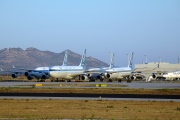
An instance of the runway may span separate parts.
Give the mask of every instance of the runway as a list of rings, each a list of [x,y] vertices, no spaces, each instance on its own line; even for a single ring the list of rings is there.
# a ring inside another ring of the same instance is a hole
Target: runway
[[[90,94],[72,93],[0,93],[0,97],[1,99],[5,98],[18,99],[77,99],[90,100],[88,99],[95,100],[144,100],[149,101],[147,100],[164,101],[175,101],[180,102],[180,95],[155,95],[133,94]]]
[[[58,93],[0,93],[0,99],[8,99],[6,98],[13,99],[65,99],[90,100],[133,100],[150,101],[148,100],[155,101],[175,101],[180,102],[180,95],[150,95],[130,94],[80,94]],[[154,83],[136,82],[128,83],[122,82],[124,83],[115,82],[109,83],[103,82],[86,82],[82,83],[72,82],[0,82],[0,87],[29,87],[28,85],[38,84],[47,85],[51,84],[52,85],[60,84],[62,85],[61,88],[63,88],[62,86],[66,84],[69,85],[70,85],[74,84],[78,86],[71,86],[70,88],[82,88],[77,84],[92,84],[95,86],[91,87],[83,87],[84,88],[96,88],[96,85],[99,84],[106,84],[108,88],[111,84],[118,85],[123,85],[122,89],[123,88],[127,88],[132,89],[130,88],[139,89],[179,89],[180,87],[180,83]],[[46,86],[44,87],[52,88],[55,86]],[[57,88],[60,86],[56,86]]]
[[[160,82],[154,83],[156,82],[151,83],[141,82],[134,82],[130,83],[122,82],[123,83],[115,82],[0,82],[0,87],[18,87],[16,86],[21,87],[19,86],[25,87],[29,85],[42,84],[42,85],[49,84],[59,84],[59,85],[61,84],[63,88],[63,84],[70,84],[68,85],[75,84],[94,84],[94,87],[92,87],[93,89],[96,85],[97,84],[106,84],[108,88],[108,84],[123,85],[125,85],[121,88],[134,88],[141,89],[139,88],[148,89],[180,89],[180,84],[179,82],[175,83]],[[77,88],[82,86],[70,86],[73,88]],[[48,89],[50,87],[50,88],[55,86],[49,86],[48,85]],[[83,87],[86,88],[88,87]],[[88,88],[90,88],[89,86]]]
[[[76,97],[23,97],[7,96],[0,96],[0,99],[34,99],[41,100],[43,99],[48,100],[52,100],[50,99],[55,100],[121,100],[136,101],[163,101],[168,102],[168,101],[172,102],[170,101],[176,102],[180,102],[180,99],[161,99],[145,98],[104,98],[100,97],[96,98],[95,96],[95,98],[91,97],[93,98],[89,98],[81,97],[82,98]]]

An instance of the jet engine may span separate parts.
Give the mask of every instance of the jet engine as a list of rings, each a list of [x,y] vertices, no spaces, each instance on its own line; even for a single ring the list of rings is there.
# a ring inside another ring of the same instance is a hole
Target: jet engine
[[[88,78],[98,79],[102,79],[102,74],[96,73],[92,73],[94,74],[89,74],[85,75],[89,77]]]
[[[28,77],[29,76],[29,72],[25,72],[24,75]]]
[[[28,80],[32,80],[34,77],[32,75],[28,75],[27,78]]]
[[[42,75],[42,79],[46,79],[49,78],[49,73],[46,73]]]
[[[14,73],[10,76],[12,76],[12,78],[17,78],[18,76],[19,75]]]
[[[88,80],[88,77],[86,75],[82,75],[81,77],[80,75],[81,80]]]
[[[100,80],[101,78],[102,80],[102,75],[98,75],[96,78]]]
[[[105,73],[105,77],[108,78],[112,77],[111,76],[109,73]]]
[[[86,74],[86,76],[91,77],[92,75],[93,74],[88,74],[90,73]]]
[[[46,79],[50,76],[45,75],[42,75],[42,79]]]
[[[136,76],[130,76],[131,81],[132,80],[135,80],[136,78]]]
[[[157,78],[157,75],[154,73],[152,73],[152,77],[155,78]]]

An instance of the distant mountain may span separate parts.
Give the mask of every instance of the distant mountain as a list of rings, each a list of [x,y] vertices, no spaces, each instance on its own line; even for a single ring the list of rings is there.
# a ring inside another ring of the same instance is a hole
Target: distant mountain
[[[56,53],[49,51],[41,51],[35,48],[31,48],[33,47],[29,48],[26,48],[28,49],[24,50],[20,48],[5,48],[1,50],[0,51],[0,68],[2,68],[5,70],[12,70],[12,65],[13,65],[18,68],[27,68],[31,69],[37,67],[43,66],[47,66],[62,65],[65,53],[66,50],[60,53]],[[92,57],[87,57],[86,60],[86,68],[95,67],[103,67],[101,66],[107,67],[108,65],[108,64],[97,59]],[[68,50],[68,60],[67,64],[70,65],[79,65],[81,57],[82,56],[70,50]]]

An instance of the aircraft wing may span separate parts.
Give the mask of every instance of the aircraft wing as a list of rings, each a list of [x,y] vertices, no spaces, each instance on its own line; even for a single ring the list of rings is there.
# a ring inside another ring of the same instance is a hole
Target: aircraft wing
[[[85,73],[104,73],[104,71],[87,71],[89,70],[85,71]]]
[[[23,74],[25,72],[19,71],[12,71],[0,69],[2,73],[3,72],[14,73],[19,74]]]
[[[19,70],[29,71],[28,72],[34,71],[34,69],[29,69],[23,68],[19,68]]]
[[[91,68],[87,70],[84,71],[87,73],[103,73],[110,68]]]

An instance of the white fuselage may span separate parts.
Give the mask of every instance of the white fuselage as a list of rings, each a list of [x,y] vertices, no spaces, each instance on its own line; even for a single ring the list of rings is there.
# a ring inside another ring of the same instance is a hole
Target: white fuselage
[[[132,69],[129,67],[122,67],[118,68],[113,68],[105,71],[111,76],[108,78],[113,79],[121,79],[127,76],[131,75]]]
[[[100,72],[98,73],[104,72],[104,71],[109,69],[109,67],[106,67],[102,68],[91,68],[87,70],[89,73],[93,72],[91,73]]]
[[[177,72],[170,72],[166,74],[163,75],[163,77],[167,79],[171,79],[172,77],[172,79],[176,78],[180,78],[180,71],[175,71]]]
[[[72,79],[77,76],[80,75],[82,75],[83,74],[85,69],[83,68],[85,67],[79,66],[54,66],[50,68],[50,76],[54,78],[67,79]]]

